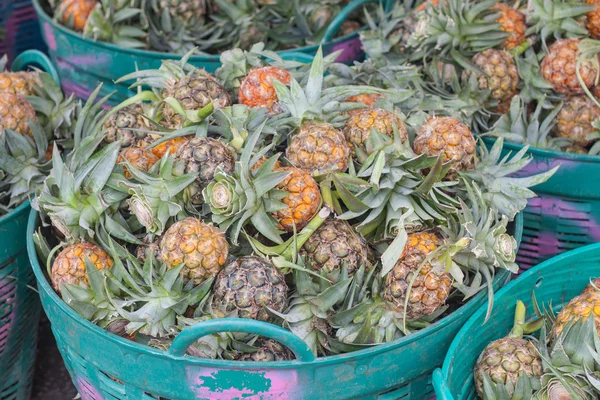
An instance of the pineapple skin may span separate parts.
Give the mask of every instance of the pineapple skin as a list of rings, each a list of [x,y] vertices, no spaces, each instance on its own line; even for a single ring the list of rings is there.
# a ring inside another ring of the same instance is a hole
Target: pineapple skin
[[[270,263],[263,259],[255,256],[244,256],[230,263],[222,269],[216,277],[213,290],[212,307],[213,311],[225,316],[237,310],[238,317],[265,321],[272,319],[265,306],[282,313],[287,305],[287,296],[288,288],[282,273]]]
[[[297,231],[305,227],[308,223],[318,211],[321,203],[321,196],[319,186],[312,176],[299,168],[285,167],[275,171],[290,171],[290,174],[281,182],[276,187],[277,190],[285,191],[289,193],[282,201],[288,207],[274,212],[271,214],[278,223],[278,228],[288,232],[294,232],[294,226]]]
[[[147,150],[137,147],[129,147],[122,150],[118,158],[117,159],[117,163],[125,163],[125,160],[129,161],[137,169],[148,172],[159,160],[153,153]],[[132,176],[130,172],[124,164],[124,174],[126,178],[130,179]]]
[[[505,49],[511,49],[517,47],[525,41],[527,27],[526,20],[526,16],[521,12],[503,3],[498,3],[492,7],[501,13],[501,14],[497,21],[500,25],[501,30],[511,34],[505,41],[504,46]]]
[[[37,72],[10,72],[6,72],[0,73],[0,93],[6,93],[15,94],[23,96],[32,96],[35,92],[34,85],[39,83]]]
[[[419,268],[427,256],[437,249],[441,242],[440,237],[434,232],[424,232],[410,233],[401,256],[392,269],[386,276],[384,296],[385,300],[394,305],[397,312],[404,314],[404,308],[408,289],[414,274],[418,273],[410,290],[406,314],[406,318],[415,319],[430,315],[442,306],[446,301],[449,295],[452,283],[452,279],[449,273],[435,271],[433,266],[428,262],[422,265],[419,272]]]
[[[53,263],[51,270],[51,279],[53,288],[60,293],[60,284],[88,285],[88,276],[86,270],[85,260],[86,258],[99,270],[110,269],[113,264],[113,260],[104,249],[94,244],[85,242],[79,242],[71,245],[62,250],[58,255]]]
[[[23,135],[26,135],[32,137],[33,135],[29,126],[28,118],[37,123],[37,118],[35,110],[29,101],[22,96],[17,94],[5,93],[0,94],[0,135],[4,129],[11,129]]]
[[[160,247],[160,258],[170,268],[176,267],[183,263],[185,265],[181,271],[186,281],[193,280],[196,285],[211,277],[215,277],[226,263],[229,252],[229,246],[223,232],[211,224],[207,224],[196,218],[188,217],[172,225],[165,233],[161,240]]]
[[[600,110],[592,100],[585,95],[578,96],[569,96],[564,103],[556,118],[556,123],[553,134],[557,137],[569,138],[574,140],[574,144],[585,147],[589,146],[593,142],[586,139],[588,135],[596,130],[591,123],[600,117]]]
[[[238,95],[240,103],[252,108],[258,107],[262,107],[266,108],[270,114],[278,114],[284,111],[282,107],[279,103],[277,95],[274,87],[271,81],[276,80],[285,85],[289,84],[291,80],[291,75],[285,69],[276,67],[269,66],[254,69],[244,78],[239,89]]]
[[[86,26],[89,15],[98,3],[97,0],[61,0],[55,12],[61,16],[61,22],[66,25],[70,25],[69,27],[77,31],[82,32]]]
[[[577,67],[577,61],[578,47],[581,41],[580,39],[560,39],[553,43],[548,49],[548,53],[541,62],[541,69],[542,75],[553,87],[556,92],[566,95],[575,95],[584,94],[584,90],[580,84],[576,73]],[[587,88],[590,88],[594,85],[597,72],[595,68],[588,62],[582,62],[579,69],[582,80]]]
[[[402,141],[408,140],[408,136],[405,125],[402,120],[392,113],[386,110],[378,108],[370,108],[356,111],[346,122],[344,129],[344,134],[354,153],[354,146],[363,149],[365,148],[365,143],[369,137],[372,128],[388,136],[393,137],[393,126],[396,125]]]
[[[286,151],[287,157],[293,165],[314,175],[319,175],[331,172],[344,172],[348,167],[350,156],[350,147],[346,141],[342,132],[329,124],[323,123],[308,123],[303,126],[298,134],[293,137]]]

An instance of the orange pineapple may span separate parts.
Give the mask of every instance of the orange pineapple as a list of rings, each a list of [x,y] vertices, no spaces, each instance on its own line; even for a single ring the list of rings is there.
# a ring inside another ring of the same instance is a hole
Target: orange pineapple
[[[3,93],[0,96],[0,135],[4,129],[10,129],[24,135],[33,136],[29,125],[28,118],[37,123],[37,119],[35,111],[31,103],[22,96],[17,94]]]
[[[277,220],[279,224],[278,228],[290,232],[294,232],[294,227],[299,230],[306,226],[313,216],[318,212],[321,202],[321,196],[318,184],[309,174],[298,168],[285,167],[278,170],[283,171],[290,171],[290,174],[280,183],[275,188],[290,193],[281,201],[289,207],[272,213],[273,217]]]
[[[141,148],[133,147],[129,147],[122,150],[117,160],[117,163],[124,163],[125,165],[125,160],[129,161],[134,167],[138,169],[146,172],[150,170],[155,163],[159,161],[159,158],[155,156],[152,152],[145,150]],[[124,166],[124,174],[127,179],[132,177],[126,166]]]
[[[98,3],[97,0],[61,0],[56,10],[56,15],[61,22],[66,26],[77,31],[82,32],[84,29],[88,18],[93,9],[95,8]]]
[[[559,39],[548,48],[548,53],[543,59],[541,65],[542,75],[553,87],[555,91],[565,95],[569,95],[584,94],[584,90],[580,84],[576,71],[578,52],[578,47],[581,41],[580,39]],[[588,61],[582,61],[579,70],[583,82],[589,89],[594,85],[597,71],[592,62]]]
[[[525,41],[525,36],[527,27],[526,22],[526,16],[521,12],[503,3],[497,3],[493,8],[501,13],[501,14],[497,21],[500,25],[501,30],[511,34],[505,41],[503,46],[507,49],[511,49],[516,47]]]
[[[53,263],[51,270],[51,279],[53,288],[60,292],[60,284],[88,285],[88,279],[85,261],[86,257],[98,270],[109,269],[113,266],[113,260],[104,249],[94,244],[82,242],[70,245],[61,251]]]
[[[239,102],[249,107],[264,107],[268,109],[269,113],[276,114],[282,112],[275,89],[271,80],[276,80],[286,85],[290,83],[291,79],[291,75],[285,69],[276,67],[269,66],[255,69],[250,72],[243,80],[239,89]]]

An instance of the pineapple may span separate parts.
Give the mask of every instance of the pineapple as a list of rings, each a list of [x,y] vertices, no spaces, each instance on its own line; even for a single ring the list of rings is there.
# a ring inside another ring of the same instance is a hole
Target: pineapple
[[[523,13],[514,8],[502,3],[497,3],[491,9],[496,10],[501,14],[497,21],[500,25],[501,30],[510,34],[510,36],[505,39],[503,46],[506,49],[512,49],[518,46],[524,42],[527,28],[526,17]]]
[[[244,256],[230,263],[222,269],[216,277],[212,293],[211,307],[213,313],[220,317],[225,317],[234,313],[237,317],[268,321],[273,320],[267,309],[268,308],[281,313],[287,306],[287,294],[288,288],[283,275],[268,261],[256,256]]]
[[[158,0],[158,3],[160,10],[167,10],[172,18],[176,19],[185,25],[189,25],[193,22],[199,21],[214,8],[214,0],[194,0],[190,1],[184,0]]]
[[[349,102],[356,103],[364,105],[368,108],[373,108],[377,100],[383,97],[381,94],[360,94],[358,95],[352,96],[346,99],[345,98],[345,102]],[[347,113],[350,115],[355,115],[363,109],[358,109],[356,110],[351,110]]]
[[[2,93],[0,96],[0,135],[4,129],[11,129],[23,135],[32,136],[28,120],[32,120],[33,122],[37,122],[37,119],[35,110],[29,101],[21,95],[8,93]]]
[[[66,26],[77,31],[82,32],[86,25],[89,16],[93,9],[97,6],[98,2],[97,0],[60,0],[60,1],[55,12],[55,17]]]
[[[561,149],[564,152],[576,154],[588,154],[589,152],[587,148],[577,144],[572,144]]]
[[[51,279],[53,288],[60,293],[62,284],[67,284],[88,286],[88,278],[86,270],[86,259],[90,262],[99,270],[110,269],[113,264],[113,260],[105,250],[94,244],[86,242],[80,242],[68,246],[60,252],[52,264],[51,273]]]
[[[183,264],[184,266],[181,273],[187,281],[192,281],[197,285],[210,278],[215,277],[227,261],[229,250],[229,245],[224,237],[224,233],[211,224],[207,224],[196,218],[189,217],[175,223],[166,231],[161,240],[160,247],[160,258],[171,269]]]
[[[198,173],[196,181],[188,189],[188,196],[193,204],[198,204],[202,203],[202,191],[204,187],[213,180],[215,173],[218,168],[222,169],[224,173],[230,173],[233,171],[235,162],[234,153],[227,145],[216,139],[204,137],[198,137],[190,140],[179,148],[176,155],[176,160],[181,163],[179,167],[181,168],[183,173]]]
[[[388,136],[392,137],[394,133],[394,124],[399,132],[403,141],[409,140],[406,129],[403,121],[392,112],[378,108],[358,110],[346,121],[344,128],[344,134],[346,139],[353,148],[353,152],[355,147],[364,150],[365,144],[371,133],[372,128]]]
[[[156,157],[161,158],[168,152],[171,155],[176,155],[179,149],[190,140],[190,137],[177,137],[172,139],[171,139],[154,146],[151,146],[149,149]]]
[[[578,62],[580,39],[559,39],[549,47],[548,52],[543,59],[541,63],[541,70],[543,78],[551,84],[556,92],[566,95],[579,95],[584,94],[584,89],[581,85],[576,72]],[[594,64],[591,60],[580,60],[579,73],[583,83],[588,89],[594,85],[597,74],[597,70]]]
[[[343,267],[345,267],[349,276],[353,276],[356,271],[361,267],[370,269],[371,263],[369,260],[369,247],[365,240],[346,222],[336,219],[331,218],[324,222],[310,237],[301,249],[300,254],[306,257],[313,269],[318,272],[334,278],[332,280],[337,281],[337,277],[341,272]]]
[[[476,54],[472,57],[472,63],[479,68],[483,73],[477,77],[480,90],[489,90],[491,99],[495,100],[499,103],[508,102],[518,93],[519,76],[515,62],[512,56],[508,53],[504,51],[493,49],[488,49]],[[463,81],[468,79],[474,74],[469,70],[463,70]]]
[[[241,361],[265,362],[276,361],[285,361],[292,360],[295,358],[293,353],[285,346],[271,339],[260,338],[253,344],[256,348],[256,352],[241,354],[236,360]]]
[[[121,143],[121,147],[145,147],[148,140],[148,135],[140,130],[148,128],[144,116],[144,110],[140,104],[134,104],[121,109],[113,114],[104,122],[103,126],[105,134],[105,142],[110,143],[117,141]]]
[[[124,164],[124,174],[126,178],[130,179],[132,176],[128,170],[126,166],[127,162],[134,166],[136,168],[143,171],[149,171],[159,160],[152,152],[136,147],[130,147],[122,150],[116,163]]]
[[[284,167],[277,171],[288,171],[289,173],[283,181],[278,184],[275,188],[288,193],[286,197],[281,200],[287,207],[279,210],[272,213],[273,218],[278,222],[278,228],[290,233],[301,229],[308,224],[308,223],[319,210],[321,205],[321,196],[318,183],[309,174],[298,168]]]
[[[486,378],[497,384],[504,385],[509,396],[513,396],[518,379],[524,375],[528,378],[534,378],[542,376],[542,360],[535,346],[531,341],[522,338],[526,330],[525,321],[525,305],[519,301],[516,309],[514,326],[509,335],[503,338],[488,344],[477,360],[474,372],[474,376],[477,392],[481,398],[485,398],[483,392],[483,383]]]
[[[308,122],[303,125],[299,133],[293,136],[286,151],[287,158],[295,166],[313,175],[320,175],[335,172],[345,172],[348,167],[348,163],[350,158],[350,147],[346,141],[343,132],[330,124],[324,123],[316,123]]]
[[[594,39],[600,39],[600,0],[586,0],[587,4],[596,6],[595,10],[589,11],[586,15],[586,26],[590,36]]]
[[[556,118],[556,124],[554,130],[554,136],[564,138],[573,139],[574,144],[585,147],[590,145],[592,141],[587,139],[588,135],[597,130],[592,124],[600,117],[600,108],[590,98],[584,95],[578,96],[571,96],[566,99]]]
[[[594,319],[597,328],[600,333],[600,291],[589,285],[580,295],[570,300],[563,308],[556,317],[553,326],[550,337],[555,339],[559,337],[568,324],[578,321],[584,321],[591,317]]]
[[[30,96],[35,94],[34,86],[39,83],[39,74],[37,71],[27,72],[23,71],[13,72],[7,70],[0,73],[0,93],[6,93],[17,94],[23,96]],[[0,71],[3,71],[7,62],[7,57],[5,54],[0,60]]]
[[[418,232],[409,234],[406,244],[399,259],[386,277],[384,298],[396,307],[397,311],[403,314],[406,300],[408,295],[406,314],[406,319],[416,319],[433,314],[437,310],[444,305],[449,295],[452,284],[452,278],[450,274],[444,271],[443,267],[434,264],[433,260],[423,263],[425,259],[442,244],[442,240],[436,232]],[[412,281],[412,287],[409,294],[407,291]]]
[[[469,128],[464,124],[456,119],[451,117],[429,117],[425,124],[419,129],[413,144],[414,151],[418,154],[427,154],[431,156],[436,156],[442,154],[445,162],[450,161],[454,162],[451,172],[470,170],[474,168],[476,148],[476,144],[475,139]]]
[[[291,76],[289,72],[282,68],[270,66],[253,69],[243,80],[239,89],[239,103],[251,107],[265,107],[270,114],[280,114],[283,110],[280,104],[274,87],[271,81],[276,80],[285,85],[289,84],[291,80]]]

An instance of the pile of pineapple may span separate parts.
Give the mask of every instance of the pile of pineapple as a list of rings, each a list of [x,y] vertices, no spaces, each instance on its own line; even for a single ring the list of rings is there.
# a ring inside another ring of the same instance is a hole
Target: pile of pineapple
[[[600,68],[598,61],[600,30],[600,8],[596,1],[533,0],[526,2],[506,2],[494,0],[431,0],[415,6],[412,0],[399,1],[388,15],[379,10],[380,23],[373,17],[369,29],[361,34],[364,49],[377,67],[398,66],[413,67],[418,76],[412,83],[423,101],[421,107],[425,110],[459,117],[477,134],[504,138],[508,141],[540,148],[583,154],[597,155],[600,151],[600,135],[598,119],[600,115]]]
[[[320,49],[312,64],[286,62],[259,43],[246,52],[238,48],[221,54],[222,66],[214,76],[187,63],[193,51],[178,61],[164,61],[159,70],[141,70],[120,79],[138,90],[136,95],[110,110],[103,106],[110,96],[98,99],[99,87],[84,105],[76,101],[68,117],[43,119],[47,126],[59,125],[64,138],[51,146],[51,169],[36,158],[23,158],[24,169],[48,176],[28,191],[33,207],[41,212],[41,225],[33,238],[53,289],[84,318],[113,333],[157,348],[166,348],[183,328],[206,320],[226,317],[245,318],[281,325],[303,339],[318,357],[348,352],[402,338],[442,318],[483,289],[493,296],[492,281],[502,271],[518,272],[514,259],[518,245],[506,228],[534,193],[528,188],[547,180],[555,170],[524,178],[509,177],[529,163],[523,152],[501,159],[501,140],[490,150],[477,142],[468,126],[454,117],[429,115],[416,108],[404,114],[395,104],[401,96],[406,104],[415,101],[410,90],[385,90],[407,77],[407,69],[381,69],[370,84],[347,84],[356,75],[355,83],[364,82],[367,65],[352,67],[334,63],[337,53],[324,57]],[[188,351],[193,356],[242,360],[286,360],[294,357],[287,348],[255,335],[224,333],[199,339]],[[2,127],[35,127],[22,105],[17,102],[0,115]],[[48,100],[31,102],[44,111],[63,107]],[[16,164],[8,162],[0,168],[10,174]],[[15,135],[5,128],[1,140]]]
[[[290,1],[284,0],[48,0],[51,13],[58,22],[95,40],[113,43],[124,48],[135,48],[183,54],[195,47],[197,54],[219,54],[225,50],[239,47],[247,50],[255,43],[264,42],[267,48],[274,50],[291,49],[320,43],[332,20],[348,4],[349,0]],[[355,13],[352,18],[342,23],[337,36],[353,33],[365,25],[362,13]]]
[[[522,302],[517,302],[514,326],[508,336],[488,344],[477,360],[474,371],[475,386],[479,397],[484,400],[493,399],[533,399],[537,400],[556,399],[572,399],[591,400],[600,398],[600,288],[600,279],[595,279],[577,296],[569,301],[556,316],[550,304],[547,309],[540,310],[535,302],[537,319],[525,324],[526,309]],[[541,330],[535,337],[529,335]]]

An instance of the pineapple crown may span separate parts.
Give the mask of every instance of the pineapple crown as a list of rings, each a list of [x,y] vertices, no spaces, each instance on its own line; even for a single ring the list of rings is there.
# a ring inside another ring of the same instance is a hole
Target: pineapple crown
[[[24,136],[10,129],[5,129],[0,136],[0,170],[4,174],[0,179],[0,189],[7,190],[0,193],[0,199],[9,198],[6,205],[0,203],[0,214],[6,212],[39,193],[42,187],[44,180],[50,171],[51,163],[47,160],[48,140],[41,126],[29,119],[29,124],[33,137]]]
[[[515,219],[516,214],[526,206],[528,199],[537,196],[529,188],[547,181],[557,170],[559,166],[538,174],[525,177],[511,177],[512,174],[523,169],[532,161],[532,157],[526,157],[528,146],[524,146],[521,150],[511,157],[510,153],[501,159],[503,138],[499,137],[489,151],[484,144],[478,146],[479,152],[479,160],[474,170],[458,172],[464,179],[483,188],[483,194],[487,203],[501,214],[506,216],[511,220]]]
[[[308,78],[304,89],[296,79],[292,77],[289,88],[275,79],[273,83],[280,103],[288,112],[274,118],[281,127],[286,126],[293,130],[299,127],[307,120],[317,120],[329,122],[335,126],[339,127],[346,117],[345,112],[356,108],[356,104],[343,102],[346,98],[361,94],[370,94],[385,93],[384,90],[368,86],[347,86],[323,88],[324,76],[325,69],[322,48],[318,49],[308,74]]]
[[[140,0],[100,0],[88,17],[86,25],[84,29],[84,35],[91,38],[96,41],[100,41],[112,43],[120,47],[129,48],[146,48],[145,40],[147,36],[146,29],[141,29],[146,25],[140,4]]]
[[[278,156],[271,157],[259,168],[253,173],[250,169],[270,148],[265,146],[258,154],[252,155],[261,133],[263,124],[249,136],[239,160],[235,164],[235,169],[232,175],[225,173],[219,168],[215,174],[214,179],[203,191],[204,202],[211,208],[213,222],[223,231],[231,229],[230,234],[231,242],[237,245],[239,235],[245,224],[251,222],[258,231],[270,240],[279,244],[283,242],[272,218],[268,214],[288,207],[280,201],[287,196],[286,192],[279,191],[273,189],[288,176],[288,171],[273,172]]]
[[[529,27],[526,33],[527,36],[535,35],[539,35],[542,42],[543,47],[547,50],[546,40],[551,37],[557,39],[589,36],[584,24],[580,21],[587,13],[596,9],[595,5],[572,2],[561,0],[532,0],[528,2],[528,23]]]
[[[519,74],[520,82],[522,86],[520,90],[519,94],[526,104],[534,102],[542,102],[545,108],[549,108],[552,103],[556,103],[562,99],[554,93],[552,85],[542,77],[538,56],[533,48],[529,48],[524,52],[515,57],[515,60]]]
[[[182,219],[188,216],[184,200],[184,191],[197,177],[199,173],[193,173],[177,176],[174,170],[175,157],[165,155],[149,172],[138,169],[125,159],[127,169],[132,176],[133,181],[126,180],[123,176],[115,177],[115,175],[107,182],[107,186],[119,191],[126,193],[130,196],[127,201],[130,212],[135,216],[140,224],[145,227],[146,233],[153,236],[160,235],[174,219]]]
[[[538,103],[533,113],[528,113],[528,105],[522,97],[518,95],[512,99],[509,113],[502,115],[494,125],[492,129],[489,133],[492,136],[505,138],[508,142],[530,145],[537,148],[545,148],[558,150],[571,142],[568,139],[552,138],[551,134],[556,122],[556,117],[560,111],[562,104],[552,107],[549,111],[545,109],[547,104],[543,101]]]
[[[444,0],[437,6],[428,4],[425,10],[418,15],[419,21],[407,44],[415,50],[411,58],[412,60],[429,59],[435,54],[445,57],[458,63],[462,62],[477,53],[487,49],[496,47],[503,43],[508,34],[502,31],[497,20],[499,15],[492,7],[498,0],[486,0],[481,2],[457,0]]]
[[[27,100],[31,103],[42,126],[47,130],[46,134],[48,138],[67,139],[72,139],[75,126],[75,121],[77,109],[80,105],[75,100],[74,95],[65,98],[61,88],[50,75],[44,72],[38,72],[38,79],[39,83],[34,84],[35,96],[27,96]]]

